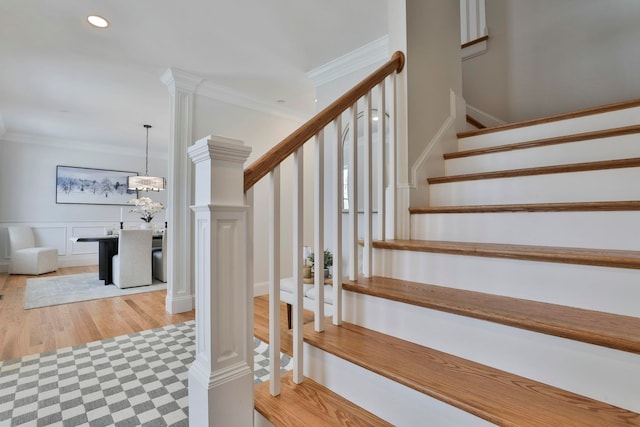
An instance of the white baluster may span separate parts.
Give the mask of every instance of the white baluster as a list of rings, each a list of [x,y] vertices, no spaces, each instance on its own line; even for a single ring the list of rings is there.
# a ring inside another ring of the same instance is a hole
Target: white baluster
[[[377,185],[378,193],[378,238],[381,240],[386,240],[386,186],[387,178],[386,149],[387,141],[386,104],[386,87],[384,79],[378,86],[378,136],[378,163],[377,167],[378,171],[378,181]]]
[[[280,388],[281,384],[280,375],[280,166],[278,166],[269,173],[269,187],[270,185],[268,224],[269,244],[269,337],[270,377],[270,391],[271,395],[276,396],[280,394]]]
[[[349,270],[349,279],[353,281],[358,279],[358,237],[358,200],[357,177],[358,173],[357,158],[357,103],[350,107],[350,133],[349,138],[350,146],[348,168],[349,214],[349,255],[350,259]]]
[[[314,198],[315,202],[314,229],[314,274],[315,300],[314,330],[319,331],[324,331],[324,130],[320,130],[315,139]]]
[[[364,144],[363,151],[364,183],[364,196],[363,200],[364,208],[364,225],[363,268],[363,277],[371,277],[372,267],[372,114],[371,116],[372,109],[371,92],[364,96],[365,104],[363,122],[364,120]]]
[[[303,272],[302,268],[304,260],[303,253],[303,165],[304,161],[303,154],[303,149],[301,146],[293,155],[293,257],[293,277],[295,282],[292,326],[293,330],[293,357],[294,361],[293,370],[293,377],[294,383],[299,384],[303,382]]]
[[[388,173],[388,191],[386,199],[387,203],[387,216],[386,239],[391,240],[396,239],[396,220],[397,216],[396,212],[397,206],[397,112],[396,104],[397,100],[397,76],[394,72],[389,78],[389,97],[387,110],[389,117],[389,157],[387,161]]]
[[[342,322],[342,280],[343,276],[342,269],[342,219],[344,188],[344,179],[343,170],[344,166],[343,159],[342,134],[342,120],[341,115],[334,121],[335,139],[336,139],[334,163],[336,174],[336,182],[334,191],[336,204],[334,212],[334,229],[333,238],[334,242],[333,253],[333,275],[332,279],[333,285],[333,325],[340,325]]]

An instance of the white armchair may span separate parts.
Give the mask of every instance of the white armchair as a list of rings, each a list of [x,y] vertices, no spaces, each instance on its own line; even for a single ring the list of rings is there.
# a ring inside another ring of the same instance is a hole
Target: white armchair
[[[38,275],[57,270],[58,266],[58,249],[47,247],[36,247],[34,235],[31,227],[23,226],[18,226],[14,227],[8,227],[11,250],[10,251],[9,274],[21,274]]]
[[[154,248],[152,255],[152,273],[153,277],[163,282],[167,282],[166,278],[167,274],[166,271],[167,267],[164,261],[167,250],[167,230],[165,229],[162,236],[160,249]]]
[[[150,285],[152,281],[151,259],[152,237],[152,230],[121,230],[118,245],[118,254],[112,257],[112,279],[114,284],[120,288],[126,288]]]

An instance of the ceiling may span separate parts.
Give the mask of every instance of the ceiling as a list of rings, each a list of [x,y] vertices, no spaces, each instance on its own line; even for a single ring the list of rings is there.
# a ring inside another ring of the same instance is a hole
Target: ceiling
[[[203,77],[208,84],[216,85],[279,108],[307,115],[314,113],[314,86],[306,73],[315,68],[385,35],[387,31],[387,0],[381,0],[86,0],[1,0],[0,5],[0,137],[4,132],[4,139],[55,141],[76,144],[99,144],[116,148],[141,147],[145,123],[153,125],[149,140],[151,152],[165,150],[169,134],[169,93],[159,77],[169,68],[175,68]],[[108,19],[111,25],[106,29],[95,29],[87,23],[86,16],[96,14]]]

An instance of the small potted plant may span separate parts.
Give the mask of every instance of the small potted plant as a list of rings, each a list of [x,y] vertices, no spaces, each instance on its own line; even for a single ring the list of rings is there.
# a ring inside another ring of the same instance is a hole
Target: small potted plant
[[[324,249],[324,275],[325,279],[330,277],[329,268],[332,267],[333,263],[333,257],[331,253],[328,249]],[[314,263],[314,253],[311,253],[307,258],[312,267],[313,267]]]

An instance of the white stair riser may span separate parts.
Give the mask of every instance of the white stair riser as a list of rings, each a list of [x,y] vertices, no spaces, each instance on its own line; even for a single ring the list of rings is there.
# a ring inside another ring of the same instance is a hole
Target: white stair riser
[[[636,185],[640,180],[640,167],[540,175],[517,177],[475,180],[436,184],[431,184],[429,188],[430,194],[430,205],[435,206],[535,203],[572,202],[589,201],[613,201],[640,200],[640,185]]]
[[[449,176],[453,175],[525,168],[598,161],[640,157],[640,134],[634,134],[607,138],[524,149],[488,154],[445,160],[445,174]]]
[[[459,151],[467,150],[540,139],[615,128],[640,124],[640,106],[611,112],[546,123],[497,132],[461,138],[459,142]]]
[[[429,426],[448,427],[470,426],[468,427],[493,426],[493,424],[417,391],[388,379],[345,360],[305,343],[304,347],[305,369],[304,375],[310,378],[372,413],[389,422],[399,427]]]
[[[640,250],[640,232],[635,232],[640,226],[640,211],[623,211],[621,212],[531,212],[440,214],[415,214],[411,216],[411,238],[421,240],[439,240],[469,242],[500,243],[529,245],[636,250]]]
[[[345,321],[486,365],[558,387],[636,412],[640,412],[640,382],[628,380],[632,378],[640,378],[640,355],[628,353],[543,334],[532,332],[481,320],[474,319],[350,292],[346,292],[344,300],[347,311]]]
[[[640,317],[640,270],[544,262],[420,252],[379,249],[374,249],[374,275],[436,285],[532,300],[607,312]]]

